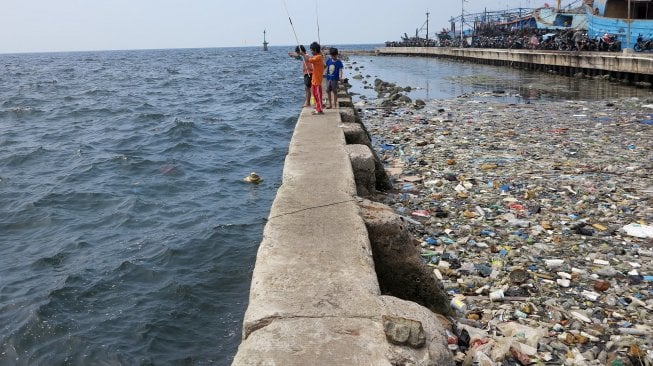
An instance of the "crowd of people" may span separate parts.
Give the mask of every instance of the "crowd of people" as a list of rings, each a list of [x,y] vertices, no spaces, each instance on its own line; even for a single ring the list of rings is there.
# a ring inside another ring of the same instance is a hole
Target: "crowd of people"
[[[556,50],[563,51],[591,51],[614,52],[621,51],[621,43],[614,34],[606,34],[595,38],[589,37],[586,31],[573,29],[555,30],[526,28],[521,30],[487,29],[473,36],[457,37],[451,37],[448,33],[442,32],[436,39],[406,38],[399,42],[386,42],[386,47],[424,47],[428,46],[437,47],[461,47],[484,48],[517,49]]]

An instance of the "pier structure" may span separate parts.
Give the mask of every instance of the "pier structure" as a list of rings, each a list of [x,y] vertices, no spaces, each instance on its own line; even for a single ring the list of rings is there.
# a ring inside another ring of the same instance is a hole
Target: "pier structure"
[[[556,51],[536,50],[490,49],[439,47],[384,47],[376,50],[376,55],[396,55],[446,58],[489,65],[505,66],[570,76],[602,77],[611,80],[628,82],[650,87],[653,83],[653,53],[614,53],[592,52]]]
[[[243,324],[242,340],[232,365],[386,365],[409,364],[454,366],[454,361],[449,350],[442,319],[429,308],[413,301],[383,294],[381,288],[385,278],[401,277],[391,268],[379,275],[379,247],[395,260],[405,251],[415,250],[416,260],[420,264],[419,253],[411,240],[405,220],[393,212],[391,208],[362,198],[378,185],[380,173],[367,131],[358,117],[350,97],[339,92],[338,108],[327,109],[323,115],[313,115],[310,108],[303,108],[296,125],[284,166],[282,183],[273,202],[258,252],[250,290],[249,302]],[[436,279],[429,268],[425,270],[434,277],[427,282],[435,284]],[[416,279],[415,287],[425,288],[425,284]],[[450,309],[447,301],[439,304]]]

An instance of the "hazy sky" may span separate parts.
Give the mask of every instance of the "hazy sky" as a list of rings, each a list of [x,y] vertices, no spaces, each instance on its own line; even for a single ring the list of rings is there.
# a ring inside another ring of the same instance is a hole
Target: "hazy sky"
[[[295,45],[296,41],[289,23],[283,0],[0,0],[0,53],[58,51],[175,48],[254,46],[262,44],[263,30],[267,28],[267,38],[271,45]],[[381,43],[388,40],[398,40],[404,32],[412,35],[426,20],[425,12],[430,11],[429,34],[448,26],[449,17],[461,14],[461,0],[285,0],[300,42],[306,44],[318,38],[317,23],[320,29],[320,40],[325,44],[348,44]],[[556,0],[465,0],[465,11],[476,12],[517,7],[540,7],[547,1],[554,6]],[[566,4],[574,1],[562,1]]]

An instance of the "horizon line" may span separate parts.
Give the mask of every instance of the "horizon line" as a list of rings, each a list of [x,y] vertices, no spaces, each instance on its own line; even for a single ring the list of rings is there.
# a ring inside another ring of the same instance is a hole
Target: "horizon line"
[[[132,51],[152,51],[175,50],[186,50],[209,49],[240,48],[262,48],[262,43],[259,45],[229,46],[190,47],[179,47],[157,48],[136,48],[114,49],[99,49],[77,50],[59,50],[37,51],[0,51],[0,55],[14,55],[37,54],[62,53],[73,53],[96,52],[109,52]],[[345,46],[383,45],[383,41],[378,43],[333,43],[330,45]],[[268,42],[268,47],[272,48],[275,47],[294,47],[298,45],[294,44],[290,44],[270,45]]]

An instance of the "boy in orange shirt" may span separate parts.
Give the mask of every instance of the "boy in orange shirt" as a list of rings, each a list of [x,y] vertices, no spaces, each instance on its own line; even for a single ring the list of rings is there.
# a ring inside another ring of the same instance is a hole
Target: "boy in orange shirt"
[[[322,107],[322,84],[324,69],[324,61],[321,52],[321,46],[317,42],[313,42],[309,47],[313,56],[309,57],[306,53],[303,53],[305,60],[312,65],[312,69],[311,90],[316,104],[315,111],[311,112],[314,114],[324,114]]]

